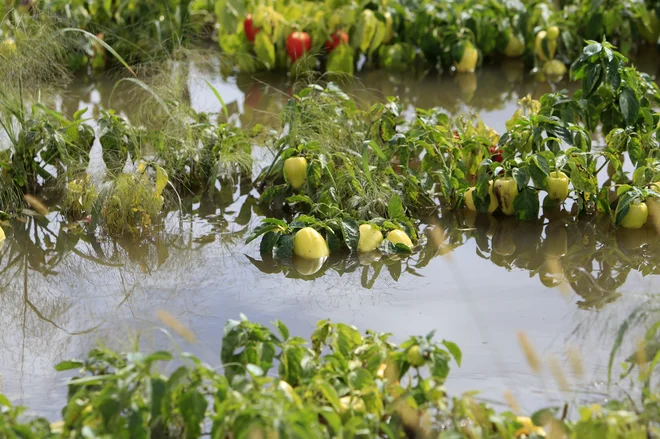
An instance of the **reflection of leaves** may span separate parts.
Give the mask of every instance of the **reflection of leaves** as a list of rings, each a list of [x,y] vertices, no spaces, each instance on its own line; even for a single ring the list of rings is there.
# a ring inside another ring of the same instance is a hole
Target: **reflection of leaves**
[[[361,278],[361,283],[362,287],[366,289],[370,289],[374,286],[375,282],[379,275],[385,263],[381,260],[373,266],[374,271],[373,276],[369,279],[369,272],[372,266],[367,265],[363,267]]]
[[[264,258],[264,260],[258,260],[248,255],[245,255],[248,260],[261,272],[267,274],[274,274],[282,272],[282,268],[274,259],[270,258],[271,259]]]
[[[633,201],[632,192],[624,192],[619,199],[616,210],[615,215],[615,223],[617,226],[620,225],[623,220],[628,213],[630,209],[630,203]]]
[[[401,275],[402,270],[401,261],[395,260],[388,262],[387,266],[389,273],[393,280],[398,281]]]

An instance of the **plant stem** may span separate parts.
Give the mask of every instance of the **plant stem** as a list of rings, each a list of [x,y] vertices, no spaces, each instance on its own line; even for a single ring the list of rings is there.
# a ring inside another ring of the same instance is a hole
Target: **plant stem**
[[[606,160],[597,170],[595,176],[597,177],[598,175],[602,170],[609,162],[611,160],[607,159]]]
[[[275,164],[279,156],[280,156],[287,145],[287,143],[286,142],[282,142],[282,144],[272,161],[265,174],[262,174],[265,178],[270,175]],[[262,191],[263,189],[265,184],[265,180],[261,180],[263,181],[260,183],[259,190]]]

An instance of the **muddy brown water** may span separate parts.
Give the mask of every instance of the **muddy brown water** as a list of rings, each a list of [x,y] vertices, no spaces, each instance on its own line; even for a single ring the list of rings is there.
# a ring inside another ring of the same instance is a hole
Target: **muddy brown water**
[[[453,366],[447,386],[451,393],[480,389],[482,398],[500,402],[508,389],[526,411],[564,401],[603,401],[610,394],[605,384],[609,352],[617,330],[629,313],[660,286],[660,239],[654,230],[614,231],[606,219],[577,220],[562,212],[522,224],[508,218],[486,218],[447,212],[425,221],[436,230],[420,252],[407,259],[367,261],[354,257],[331,257],[313,277],[299,274],[310,267],[261,259],[257,243],[244,245],[246,235],[261,219],[251,182],[225,183],[213,199],[200,198],[186,201],[183,214],[168,212],[163,233],[139,242],[68,233],[56,211],[44,219],[13,223],[12,232],[0,251],[0,390],[17,403],[29,405],[31,412],[57,419],[66,396],[65,375],[55,373],[52,366],[63,359],[81,357],[99,342],[125,349],[138,334],[145,350],[174,346],[156,316],[158,309],[170,312],[197,334],[201,343],[191,346],[174,336],[181,347],[218,366],[223,324],[241,313],[264,325],[281,318],[295,335],[309,336],[319,318],[347,322],[360,328],[393,333],[397,341],[435,329],[438,338],[458,342],[464,355],[462,367]],[[451,114],[473,110],[499,132],[515,109],[517,99],[530,93],[536,97],[558,86],[537,83],[514,62],[483,69],[474,75],[417,78],[402,74],[370,72],[359,75],[359,81],[344,86],[346,91],[365,101],[398,94],[405,108],[443,106]],[[254,123],[277,124],[279,109],[285,104],[291,89],[286,80],[270,75],[239,76],[221,80],[219,70],[190,67],[190,103],[198,110],[219,111],[219,103],[200,78],[208,78],[222,95],[235,123],[247,126]],[[58,98],[59,107],[70,114],[82,107],[117,109],[130,117],[135,108],[129,87],[117,89],[109,99],[115,82],[82,77]],[[532,373],[515,339],[520,330],[527,334],[546,364],[539,375]],[[547,363],[557,358],[570,382],[570,392],[561,392]],[[583,376],[569,368],[569,349],[578,349],[585,365]],[[552,273],[557,263],[564,268],[565,283],[558,284]],[[265,160],[267,152],[256,149],[255,156]],[[641,69],[654,73],[654,64]]]

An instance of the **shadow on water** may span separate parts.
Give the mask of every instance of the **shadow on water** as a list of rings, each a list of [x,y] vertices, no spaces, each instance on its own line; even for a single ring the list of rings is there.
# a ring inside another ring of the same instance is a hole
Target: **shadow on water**
[[[243,312],[256,321],[286,320],[294,334],[308,335],[316,320],[327,317],[403,337],[436,329],[440,335],[458,343],[464,351],[465,364],[448,384],[451,390],[482,389],[485,397],[500,400],[505,389],[513,389],[521,402],[533,409],[559,397],[549,377],[532,376],[514,340],[518,330],[525,330],[541,352],[564,356],[566,345],[580,346],[590,369],[584,378],[574,377],[576,397],[599,398],[611,341],[622,320],[659,285],[660,239],[654,230],[614,230],[608,220],[576,220],[565,211],[547,212],[539,220],[521,223],[510,218],[477,216],[467,212],[444,212],[426,220],[421,248],[409,259],[359,255],[336,255],[321,263],[276,260],[259,255],[258,242],[245,246],[245,237],[264,217],[250,179],[220,181],[218,190],[182,198],[181,211],[167,212],[163,227],[158,234],[138,241],[86,234],[76,223],[70,223],[54,209],[48,216],[14,221],[0,252],[0,383],[9,396],[52,418],[58,417],[57,403],[66,389],[54,380],[53,364],[64,358],[81,356],[99,341],[120,347],[139,334],[143,343],[168,346],[169,340],[158,333],[157,309],[166,309],[197,333],[201,342],[197,354],[216,365],[223,322]],[[405,108],[444,106],[450,114],[476,110],[487,124],[502,132],[520,97],[531,94],[535,97],[568,84],[538,83],[516,63],[505,63],[499,68],[484,68],[475,74],[414,77],[401,73],[365,72],[343,89],[365,103],[398,94]],[[200,78],[209,77],[224,99],[233,122],[243,125],[279,126],[279,112],[294,91],[289,81],[264,75],[222,78],[219,63],[184,66],[185,89],[195,110],[218,112],[218,102]],[[116,88],[113,80],[81,78],[58,98],[60,110],[72,114],[82,107],[113,108],[131,118],[139,118],[139,101],[147,97],[128,83]]]

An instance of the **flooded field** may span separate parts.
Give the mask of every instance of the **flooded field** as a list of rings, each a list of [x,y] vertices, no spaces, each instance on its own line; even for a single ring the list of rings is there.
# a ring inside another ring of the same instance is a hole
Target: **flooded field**
[[[257,202],[259,195],[248,177],[220,182],[218,192],[182,198],[180,211],[167,212],[164,229],[142,240],[120,239],[75,232],[55,208],[46,216],[11,221],[11,233],[0,249],[0,388],[9,398],[52,420],[58,419],[66,389],[62,377],[54,372],[53,365],[66,358],[81,357],[99,342],[118,349],[138,342],[151,349],[176,347],[156,313],[167,310],[196,333],[201,343],[192,346],[175,337],[177,343],[213,366],[218,364],[224,322],[242,313],[260,324],[284,319],[295,335],[309,336],[317,320],[326,318],[396,335],[397,340],[436,329],[439,337],[454,341],[463,349],[463,367],[453,369],[447,388],[454,392],[481,390],[481,397],[501,404],[506,389],[529,411],[560,401],[605,401],[615,390],[606,387],[610,349],[621,323],[660,286],[660,237],[651,226],[638,230],[616,230],[607,218],[578,219],[563,210],[527,223],[504,217],[475,216],[466,211],[442,211],[424,220],[423,229],[444,231],[440,234],[428,232],[421,251],[410,257],[369,260],[358,256],[334,255],[319,268],[295,260],[289,263],[261,257],[258,242],[244,244],[247,236],[264,216]],[[438,106],[453,115],[468,111],[477,112],[486,124],[502,132],[519,99],[529,94],[535,97],[570,84],[538,83],[515,62],[469,74],[413,77],[379,71],[367,72],[342,85],[343,90],[362,102],[382,101],[387,95],[399,96],[406,112]],[[247,127],[257,124],[278,128],[280,111],[289,99],[293,86],[284,79],[258,75],[221,78],[220,64],[211,62],[203,68],[193,64],[182,67],[191,106],[198,111],[220,112],[220,105],[204,80],[208,80],[223,97],[231,122]],[[141,92],[134,86],[109,79],[83,77],[54,97],[58,110],[71,115],[83,107],[113,109],[131,119],[139,116]],[[515,338],[520,330],[526,333],[547,364],[568,364],[571,352],[578,350],[586,361],[584,375],[569,373],[570,390],[560,390],[551,367],[533,375]],[[255,148],[255,174],[271,160],[271,151]],[[557,260],[565,267],[566,284],[557,280],[550,265]],[[92,150],[92,164],[101,160],[98,142]],[[640,69],[654,74],[656,66],[640,65]]]

